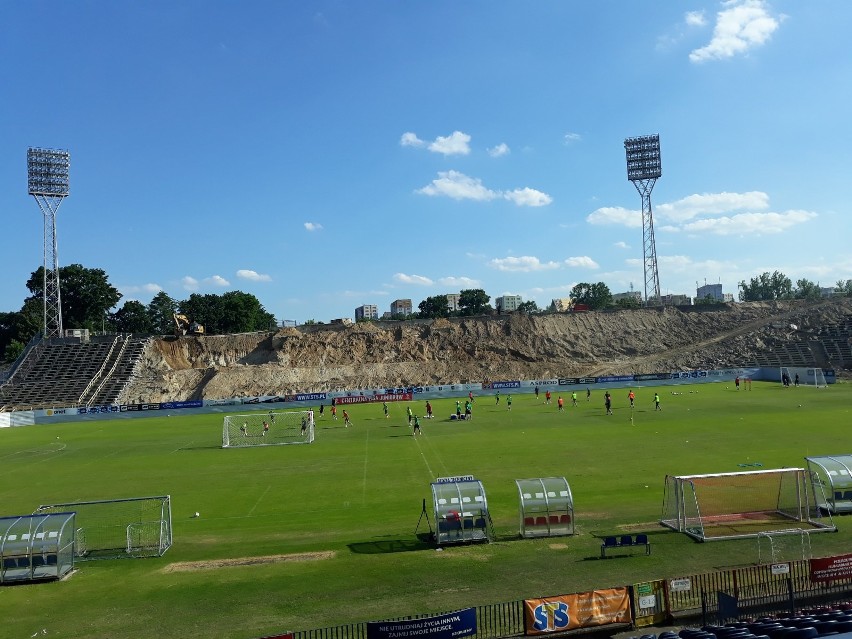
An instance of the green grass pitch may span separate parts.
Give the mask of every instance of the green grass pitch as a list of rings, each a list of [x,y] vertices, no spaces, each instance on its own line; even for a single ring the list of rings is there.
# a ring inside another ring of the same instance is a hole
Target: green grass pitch
[[[174,545],[162,558],[85,562],[65,581],[0,588],[3,636],[26,637],[42,630],[59,637],[258,637],[267,634],[564,593],[708,571],[756,562],[755,539],[700,544],[659,526],[665,475],[741,471],[758,462],[764,469],[804,465],[804,456],[848,453],[852,388],[842,383],[825,389],[783,388],[778,384],[754,383],[752,392],[725,383],[659,388],[663,411],[654,412],[652,387],[638,387],[632,425],[626,389],[614,389],[614,416],[605,415],[602,392],[594,389],[589,403],[583,389],[574,408],[566,392],[564,414],[557,411],[555,392],[550,407],[530,394],[517,395],[509,412],[504,391],[497,406],[493,394],[477,395],[471,422],[450,422],[455,400],[436,400],[434,420],[421,419],[423,435],[413,438],[404,414],[408,405],[422,416],[426,401],[390,404],[390,419],[384,419],[381,403],[348,407],[354,426],[348,429],[327,410],[316,426],[316,442],[308,445],[222,450],[222,415],[180,415],[0,429],[0,515],[30,514],[39,504],[169,494],[172,498]],[[470,474],[483,481],[498,538],[495,543],[446,548],[441,552],[414,535],[424,497],[430,505],[430,482],[439,476]],[[574,537],[522,540],[518,536],[518,498],[514,479],[565,475],[574,495],[577,531]],[[654,554],[598,560],[601,536],[626,532],[649,532]],[[850,516],[834,518],[841,531],[811,536],[815,557],[849,552]],[[278,561],[253,564],[243,559],[278,555]],[[194,562],[188,570],[175,570],[177,562]]]

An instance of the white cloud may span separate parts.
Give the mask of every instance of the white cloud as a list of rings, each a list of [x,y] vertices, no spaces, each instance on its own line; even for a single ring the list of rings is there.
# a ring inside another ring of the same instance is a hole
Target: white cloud
[[[685,13],[684,19],[685,23],[689,26],[693,26],[698,27],[703,26],[707,23],[704,10],[698,11],[690,11]]]
[[[487,150],[490,156],[495,158],[503,156],[509,154],[511,149],[505,143],[501,143]]]
[[[591,258],[587,256],[578,256],[576,257],[570,257],[565,260],[564,261],[567,266],[580,268],[595,269],[599,268],[599,265]]]
[[[528,187],[505,192],[497,191],[485,187],[479,178],[473,178],[454,170],[439,172],[438,177],[428,185],[414,192],[430,196],[444,196],[459,200],[489,201],[494,199],[501,198],[513,202],[518,206],[527,206],[536,207],[548,205],[552,202],[552,198],[545,193]]]
[[[410,284],[426,286],[431,286],[434,282],[430,279],[426,277],[418,275],[409,275],[401,273],[396,273],[393,277],[394,280],[406,284]]]
[[[596,225],[619,225],[631,228],[640,228],[642,225],[642,216],[641,211],[626,209],[622,207],[602,207],[597,209],[587,216],[586,220],[591,224]]]
[[[769,212],[765,213],[744,213],[726,217],[696,220],[683,226],[684,231],[695,233],[711,233],[719,235],[763,235],[780,233],[798,224],[804,223],[816,217],[817,213],[806,211],[793,210],[782,213]]]
[[[528,187],[503,193],[503,197],[519,206],[524,206],[537,207],[549,205],[552,201],[551,197],[545,193]]]
[[[214,275],[204,279],[204,283],[207,284],[218,287],[225,287],[230,286],[230,282],[224,278],[219,275]]]
[[[419,139],[415,133],[411,132],[406,132],[401,136],[400,143],[401,146],[411,146],[417,148],[425,146],[425,142]]]
[[[470,148],[469,143],[472,136],[459,131],[455,131],[447,137],[440,136],[427,147],[430,151],[446,155],[466,155],[470,153]]]
[[[543,263],[536,257],[531,256],[511,257],[491,259],[488,265],[491,267],[504,272],[530,272],[535,271],[550,270],[559,268],[559,263],[551,261]]]
[[[477,201],[487,201],[499,197],[498,193],[485,187],[479,179],[470,177],[454,170],[438,173],[439,177],[426,186],[416,191],[418,193],[431,196],[446,196],[458,200],[470,199]]]
[[[732,193],[726,192],[709,194],[709,193],[691,195],[674,202],[657,205],[654,209],[655,214],[673,221],[682,222],[699,216],[714,215],[735,211],[746,210],[762,210],[769,207],[769,197],[766,193],[757,191],[742,193]]]
[[[618,241],[613,244],[616,248],[625,249],[629,249],[630,247],[626,242],[622,241]]]
[[[199,284],[198,280],[190,276],[184,276],[181,280],[181,284],[184,289],[188,291],[194,291],[198,290]]]
[[[148,283],[140,286],[133,285],[127,286],[120,286],[118,287],[124,296],[134,295],[138,293],[142,293],[154,295],[164,290],[161,286],[155,283]]]
[[[753,48],[764,44],[778,28],[780,22],[769,14],[765,0],[729,0],[723,4],[724,9],[717,13],[713,35],[711,41],[703,47],[694,50],[688,55],[691,62],[698,63],[713,60],[726,59],[746,52]]]
[[[582,136],[577,133],[569,132],[563,135],[563,140],[564,144],[568,145],[581,140]]]
[[[449,276],[438,279],[438,283],[444,286],[453,287],[458,287],[460,290],[468,288],[472,288],[480,286],[481,282],[475,279],[469,278],[464,276],[460,277]]]
[[[267,274],[260,274],[253,270],[245,269],[241,269],[236,272],[237,277],[243,279],[251,281],[260,282],[268,282],[272,280],[271,276]]]
[[[323,226],[321,224],[313,222],[304,222],[304,228],[310,232],[322,230]]]

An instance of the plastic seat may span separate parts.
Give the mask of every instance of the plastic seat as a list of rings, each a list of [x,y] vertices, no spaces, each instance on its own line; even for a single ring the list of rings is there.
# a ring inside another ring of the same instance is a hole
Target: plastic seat
[[[560,523],[565,524],[570,524],[571,520],[571,518],[570,514],[562,514],[560,518]]]
[[[549,523],[552,524],[557,524],[559,523],[559,519],[558,515],[550,515],[549,518]]]
[[[646,545],[650,542],[648,542],[648,538],[646,534],[638,534],[635,538],[635,544],[638,545]]]
[[[527,526],[531,526],[535,525],[535,519],[532,517],[525,517],[524,520],[524,525]]]
[[[619,544],[622,546],[632,546],[633,544],[633,540],[631,535],[622,535],[620,538]]]
[[[536,525],[541,526],[546,526],[547,524],[547,518],[543,516],[540,516],[536,518]]]

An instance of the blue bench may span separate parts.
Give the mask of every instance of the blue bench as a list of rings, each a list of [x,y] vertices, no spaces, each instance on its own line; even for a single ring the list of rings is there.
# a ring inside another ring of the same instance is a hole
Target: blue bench
[[[605,558],[607,550],[621,549],[624,550],[633,550],[639,548],[644,548],[646,556],[651,554],[651,545],[646,534],[639,534],[634,537],[630,535],[621,535],[620,537],[612,536],[605,537],[601,547],[601,558]]]

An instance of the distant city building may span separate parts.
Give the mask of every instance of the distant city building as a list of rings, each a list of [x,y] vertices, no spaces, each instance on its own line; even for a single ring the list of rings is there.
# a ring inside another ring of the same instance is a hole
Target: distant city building
[[[834,296],[837,292],[834,287],[820,287],[820,291],[821,297],[830,297]]]
[[[712,300],[722,302],[724,299],[721,284],[707,284],[697,288],[696,299],[700,301],[709,298]]]
[[[573,303],[573,299],[569,297],[564,298],[558,298],[552,299],[549,309],[552,311],[559,312],[567,312],[571,307]]]
[[[684,294],[669,294],[661,296],[662,301],[663,305],[671,306],[675,306],[692,305],[692,299],[688,296]]]
[[[355,309],[355,317],[356,321],[360,320],[371,319],[378,319],[378,309],[376,305],[369,304],[365,304]]]
[[[399,299],[393,301],[390,306],[390,311],[391,315],[398,315],[407,316],[412,314],[412,303],[411,299]]]
[[[335,325],[340,325],[349,326],[353,324],[353,320],[347,317],[345,318],[338,318],[330,320],[330,324]]]
[[[734,295],[731,293],[723,293],[723,297],[722,301],[726,303],[733,303],[734,301]]]
[[[630,291],[626,292],[618,293],[612,295],[612,301],[616,302],[623,299],[630,300],[634,300],[641,305],[642,301],[642,295],[641,291]]]
[[[382,321],[383,320],[390,320],[392,317],[392,313],[389,311],[384,311],[381,316]]]
[[[459,304],[460,298],[460,294],[446,294],[447,302],[447,307],[450,312],[456,312],[460,310]]]
[[[495,299],[495,304],[497,312],[509,312],[516,311],[523,302],[522,297],[518,295],[504,295]]]

